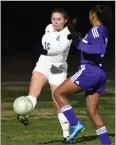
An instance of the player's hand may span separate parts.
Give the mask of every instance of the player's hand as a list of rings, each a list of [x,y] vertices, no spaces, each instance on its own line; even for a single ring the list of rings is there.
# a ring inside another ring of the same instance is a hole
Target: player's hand
[[[42,48],[40,48],[40,54],[45,55],[49,54],[48,53],[48,51]]]
[[[67,37],[68,40],[72,40],[72,34],[68,34]]]
[[[21,124],[22,123],[25,127],[26,126],[29,124],[28,115],[24,116],[22,115],[18,115],[17,113],[17,118]]]
[[[72,40],[72,45],[75,46],[78,44],[81,39],[81,37],[77,34],[75,38],[72,34],[68,34],[70,35],[67,35],[67,39],[70,40]]]

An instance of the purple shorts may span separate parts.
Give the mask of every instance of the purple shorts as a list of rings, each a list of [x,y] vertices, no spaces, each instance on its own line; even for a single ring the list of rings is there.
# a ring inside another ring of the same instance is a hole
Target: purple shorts
[[[85,90],[86,91],[91,91],[101,93],[105,91],[105,87],[106,75],[105,71],[101,68],[97,66],[88,64],[84,64],[86,65],[80,65],[78,71],[79,72],[77,72],[69,78],[73,81],[71,82],[73,82],[81,88]]]

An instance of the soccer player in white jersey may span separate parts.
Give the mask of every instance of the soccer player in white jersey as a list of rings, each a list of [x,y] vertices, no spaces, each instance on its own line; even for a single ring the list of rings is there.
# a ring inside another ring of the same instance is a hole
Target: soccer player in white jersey
[[[42,38],[42,46],[43,46],[41,50],[42,55],[40,55],[39,60],[38,60],[34,69],[32,73],[32,76],[30,84],[29,93],[27,97],[32,101],[33,105],[33,109],[34,109],[37,103],[37,98],[40,96],[41,92],[46,84],[49,83],[51,88],[51,92],[53,101],[53,103],[57,111],[58,115],[58,119],[61,125],[63,132],[63,136],[65,140],[69,135],[69,123],[63,113],[61,113],[60,108],[58,104],[54,99],[53,94],[54,90],[62,83],[66,80],[67,76],[67,62],[66,62],[69,51],[72,41],[68,37],[71,33],[68,28],[67,22],[68,18],[67,12],[62,8],[58,8],[58,9],[53,10],[51,16],[51,24],[48,25],[45,30],[45,33]],[[25,118],[28,116],[23,117],[18,115],[18,117],[19,121],[25,125],[28,123],[28,118]]]

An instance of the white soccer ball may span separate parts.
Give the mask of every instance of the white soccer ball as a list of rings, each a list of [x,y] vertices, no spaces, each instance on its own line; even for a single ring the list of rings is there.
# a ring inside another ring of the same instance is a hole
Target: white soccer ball
[[[13,105],[13,109],[16,114],[21,115],[27,115],[31,112],[33,108],[33,104],[32,104],[31,100],[30,100],[26,97],[24,96],[20,96],[22,97],[19,97],[14,101]]]

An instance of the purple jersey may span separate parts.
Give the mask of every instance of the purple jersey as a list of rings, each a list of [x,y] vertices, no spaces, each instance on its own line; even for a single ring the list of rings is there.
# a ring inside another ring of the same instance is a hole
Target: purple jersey
[[[98,25],[100,26],[96,26],[92,28],[91,29],[86,35],[83,39],[82,38],[76,47],[79,50],[81,50],[81,58],[80,63],[83,64],[92,64],[102,66],[102,61],[104,54],[105,54],[108,40],[108,31],[106,27],[102,25]]]
[[[79,67],[78,71],[70,78],[72,81],[73,82],[81,88],[85,90],[86,91],[96,92],[100,93],[104,92],[105,88],[106,74],[103,68],[102,67],[102,61],[104,54],[105,54],[108,40],[108,31],[106,27],[102,25],[100,25],[92,28],[87,34],[83,40],[82,38],[76,47],[79,50],[81,50],[81,62],[80,60],[81,65]]]

